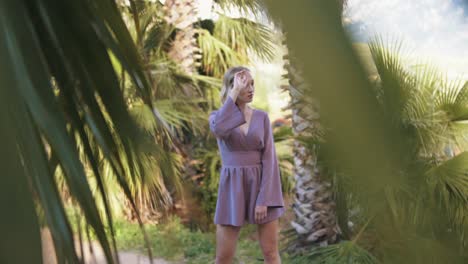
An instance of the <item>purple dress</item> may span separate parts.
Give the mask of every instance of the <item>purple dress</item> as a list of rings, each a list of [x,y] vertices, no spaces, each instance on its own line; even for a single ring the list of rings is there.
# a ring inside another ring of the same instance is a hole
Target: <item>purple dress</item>
[[[265,223],[279,218],[285,211],[278,163],[274,143],[270,121],[267,113],[260,110],[253,109],[250,125],[246,135],[241,131],[239,126],[246,123],[245,117],[229,95],[220,109],[211,113],[209,119],[211,132],[216,136],[222,162],[218,191],[218,195],[214,220],[215,224],[242,226],[247,222],[253,224]],[[255,222],[255,205],[267,206],[267,215],[261,222]]]

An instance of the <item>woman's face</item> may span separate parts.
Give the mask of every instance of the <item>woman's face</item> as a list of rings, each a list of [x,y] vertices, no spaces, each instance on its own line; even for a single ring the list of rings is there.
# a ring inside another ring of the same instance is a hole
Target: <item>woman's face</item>
[[[254,85],[254,81],[250,71],[246,71],[244,72],[246,79],[247,77],[247,83],[246,87],[240,90],[237,100],[238,100],[244,103],[249,103],[253,101],[254,91],[255,90]]]

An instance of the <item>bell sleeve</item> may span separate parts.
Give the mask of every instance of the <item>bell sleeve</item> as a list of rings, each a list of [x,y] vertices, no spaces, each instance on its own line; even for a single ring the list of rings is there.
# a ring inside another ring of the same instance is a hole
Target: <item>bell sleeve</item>
[[[231,133],[233,129],[247,122],[246,121],[244,115],[239,108],[235,103],[229,95],[223,105],[218,110],[211,112],[209,118],[210,130],[216,137],[224,139],[228,137]]]
[[[261,179],[260,188],[259,192],[257,196],[256,205],[272,207],[283,207],[284,205],[279,167],[275,148],[273,135],[271,126],[270,121],[267,114],[264,120],[264,147],[262,151],[262,172]]]

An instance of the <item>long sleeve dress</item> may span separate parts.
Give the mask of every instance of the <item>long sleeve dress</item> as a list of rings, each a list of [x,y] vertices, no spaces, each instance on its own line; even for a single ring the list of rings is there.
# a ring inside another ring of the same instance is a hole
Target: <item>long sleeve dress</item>
[[[229,95],[223,105],[217,110],[212,112],[209,117],[209,122],[212,133],[216,136],[222,162],[218,191],[218,195],[214,220],[215,224],[242,226],[246,223],[256,224],[265,223],[277,219],[285,212],[278,164],[270,121],[267,113],[263,111],[254,109],[252,113],[250,125],[246,134],[242,132],[239,126],[246,123],[245,117]],[[267,206],[267,216],[259,222],[255,221],[255,205]]]

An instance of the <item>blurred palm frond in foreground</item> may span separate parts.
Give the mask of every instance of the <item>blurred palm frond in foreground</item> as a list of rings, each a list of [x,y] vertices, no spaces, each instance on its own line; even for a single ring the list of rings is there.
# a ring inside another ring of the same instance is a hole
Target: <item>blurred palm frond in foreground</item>
[[[323,139],[312,135],[308,148],[318,150],[320,166],[328,171],[327,179],[333,183],[334,199],[341,229],[338,244],[320,247],[314,240],[326,233],[294,226],[296,234],[290,234],[290,247],[300,253],[297,262],[312,261],[319,263],[445,263],[464,263],[466,259],[466,248],[468,180],[468,170],[465,152],[461,152],[465,146],[467,97],[465,96],[467,85],[461,82],[447,80],[431,66],[409,68],[402,63],[399,45],[385,42],[377,38],[369,46],[379,77],[371,81],[342,28],[335,2],[313,1],[299,1],[285,5],[279,2],[268,1],[271,12],[282,24],[287,34],[287,42],[300,66],[305,85],[300,86],[303,98],[312,98],[320,103],[320,125],[324,128]],[[319,208],[312,208],[310,214],[302,214],[304,218],[315,221]],[[320,198],[321,189],[316,189],[316,197]],[[325,205],[329,198],[316,202]],[[317,228],[335,228],[331,226],[317,226]],[[305,212],[305,207],[295,209]]]

